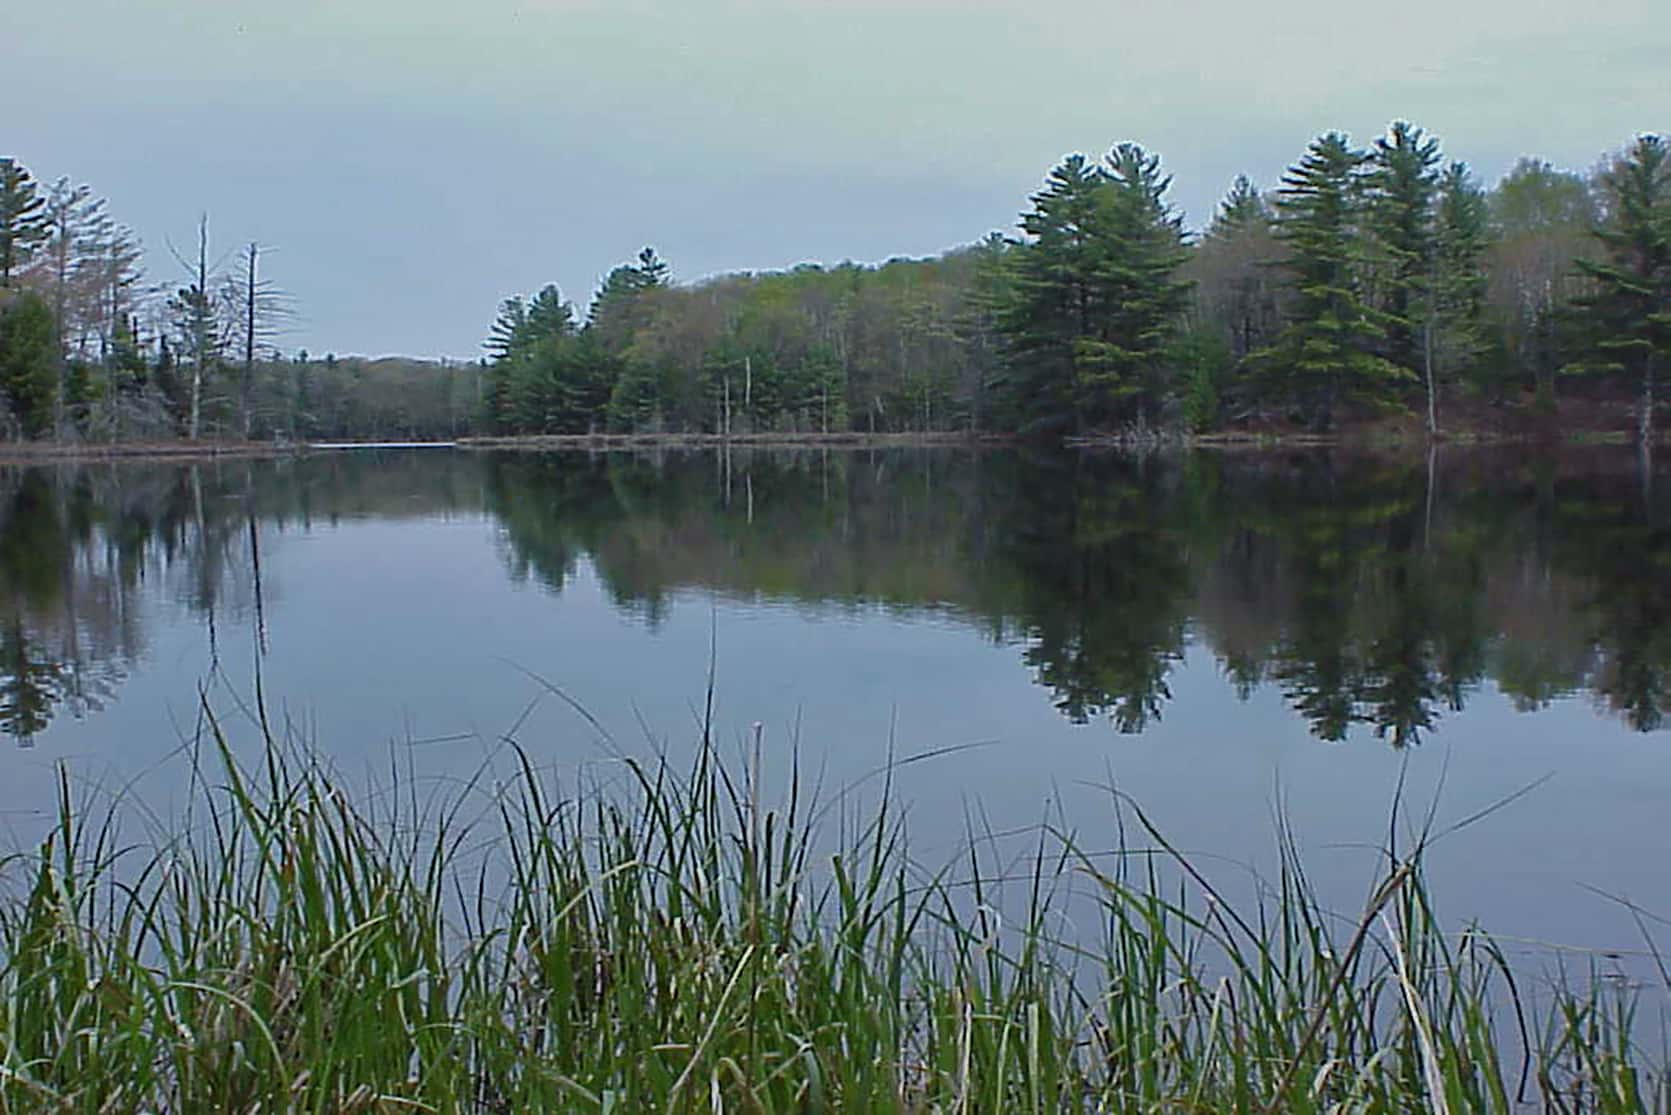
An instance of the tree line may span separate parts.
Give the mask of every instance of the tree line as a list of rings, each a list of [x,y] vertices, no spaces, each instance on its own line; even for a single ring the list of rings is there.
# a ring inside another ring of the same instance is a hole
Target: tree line
[[[682,285],[652,248],[610,272],[582,314],[553,285],[501,303],[477,365],[281,356],[278,345],[291,303],[264,274],[260,244],[217,260],[203,220],[191,253],[173,252],[179,282],[147,284],[139,241],[89,189],[62,178],[43,188],[15,159],[0,158],[0,418],[10,437],[97,439],[161,437],[445,437],[478,434],[995,431],[1050,436],[1276,426],[1326,431],[1344,420],[1417,413],[1434,434],[1463,406],[1553,414],[1560,394],[1628,399],[1641,439],[1653,436],[1659,373],[1671,348],[1671,165],[1663,138],[1645,134],[1582,174],[1524,158],[1491,189],[1420,127],[1400,120],[1364,148],[1337,132],[1317,137],[1271,190],[1239,176],[1205,229],[1192,234],[1168,199],[1171,183],[1156,153],[1122,142],[1098,160],[1072,154],[1051,170],[1009,236],[998,234],[934,257],[724,275]]]
[[[269,249],[251,241],[226,254],[212,250],[207,217],[200,220],[190,250],[169,250],[171,282],[150,279],[140,240],[90,187],[63,177],[43,186],[14,157],[0,160],[0,436],[80,441],[190,438],[447,437],[470,431],[480,410],[480,369],[419,360],[284,356],[279,344],[294,313],[293,300],[264,273]]]
[[[1634,398],[1640,436],[1651,436],[1658,369],[1671,349],[1671,168],[1663,138],[1645,134],[1583,175],[1524,158],[1491,189],[1420,127],[1399,120],[1365,149],[1338,132],[1318,137],[1269,192],[1239,176],[1205,230],[1193,236],[1167,199],[1171,183],[1156,154],[1123,142],[1098,161],[1074,154],[1052,169],[1011,236],[996,235],[936,258],[734,274],[676,286],[652,249],[610,273],[582,319],[554,285],[502,304],[490,337],[485,427],[498,433],[992,430],[1055,436],[1161,428],[1204,430],[1262,421],[1327,431],[1344,418],[1415,412],[1437,434],[1448,403],[1522,403],[1529,413],[1554,410],[1557,383]]]

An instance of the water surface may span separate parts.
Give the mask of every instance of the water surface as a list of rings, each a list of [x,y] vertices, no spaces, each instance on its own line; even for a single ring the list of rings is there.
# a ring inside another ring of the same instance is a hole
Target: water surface
[[[1279,807],[1298,833],[1317,884],[1346,908],[1360,899],[1400,780],[1413,818],[1446,826],[1531,786],[1513,805],[1439,842],[1434,880],[1453,920],[1476,917],[1513,941],[1641,952],[1641,932],[1615,895],[1671,917],[1662,832],[1671,783],[1671,478],[1607,451],[1526,457],[1445,450],[1430,461],[1311,453],[1130,459],[950,451],[586,456],[387,450],[257,462],[67,466],[0,471],[0,725],[12,740],[0,804],[15,841],[44,831],[58,761],[90,784],[126,786],[166,816],[206,701],[236,740],[254,740],[258,697],[277,729],[307,738],[346,771],[385,772],[391,760],[442,784],[501,761],[507,735],[559,770],[607,771],[615,755],[687,749],[700,732],[712,672],[717,737],[740,749],[757,729],[777,772],[796,754],[832,795],[897,756],[956,749],[898,772],[920,854],[949,854],[969,827],[1018,830],[1056,809],[1090,846],[1114,843],[1108,784],[1131,793],[1179,843],[1233,876],[1270,865]]]

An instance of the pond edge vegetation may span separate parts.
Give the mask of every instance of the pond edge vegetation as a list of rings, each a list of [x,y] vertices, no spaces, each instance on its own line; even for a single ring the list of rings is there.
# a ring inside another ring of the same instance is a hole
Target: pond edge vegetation
[[[57,822],[41,845],[0,862],[0,1110],[103,1111],[940,1111],[1511,1112],[1530,1102],[1563,1112],[1651,1112],[1671,1107],[1662,1051],[1637,1019],[1635,994],[1589,973],[1540,991],[1483,931],[1444,932],[1423,883],[1431,817],[1400,847],[1396,808],[1379,873],[1357,915],[1335,915],[1312,892],[1290,831],[1279,831],[1280,871],[1249,904],[1233,902],[1129,800],[1110,788],[1113,850],[1100,850],[1046,817],[1020,854],[972,820],[960,858],[939,868],[914,861],[891,781],[903,758],[879,771],[873,794],[854,787],[823,801],[793,760],[781,791],[767,789],[758,728],[748,757],[724,759],[706,729],[687,768],[620,757],[568,792],[515,741],[464,785],[424,787],[393,758],[389,786],[358,792],[306,746],[264,733],[244,759],[204,708],[182,821],[166,825],[60,775]]]

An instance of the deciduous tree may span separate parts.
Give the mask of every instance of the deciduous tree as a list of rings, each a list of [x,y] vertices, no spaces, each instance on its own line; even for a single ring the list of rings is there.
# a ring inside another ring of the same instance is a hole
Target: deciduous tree
[[[1596,253],[1590,231],[1599,214],[1589,186],[1581,176],[1561,171],[1541,159],[1522,158],[1489,194],[1490,242],[1486,253],[1487,307],[1501,331],[1508,366],[1530,372],[1540,405],[1553,407],[1555,374],[1559,364],[1556,341],[1557,312],[1589,283],[1575,267],[1575,261]]]

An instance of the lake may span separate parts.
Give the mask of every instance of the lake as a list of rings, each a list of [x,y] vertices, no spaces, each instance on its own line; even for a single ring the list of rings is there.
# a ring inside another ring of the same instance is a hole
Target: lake
[[[1429,864],[1443,913],[1456,924],[1476,918],[1520,953],[1635,973],[1645,970],[1643,931],[1621,898],[1671,918],[1663,835],[1671,767],[1671,477],[1613,449],[1517,454],[1444,448],[1430,458],[1302,452],[1123,457],[970,450],[550,454],[388,449],[196,464],[88,464],[0,470],[0,725],[10,737],[0,809],[12,843],[37,840],[49,824],[60,762],[89,793],[125,792],[163,818],[183,790],[187,757],[206,706],[241,747],[259,738],[258,716],[373,783],[395,766],[442,787],[504,764],[507,736],[565,777],[608,770],[620,754],[688,753],[709,717],[724,748],[760,751],[775,775],[797,762],[832,801],[897,758],[895,781],[920,859],[952,856],[970,830],[1018,843],[1048,814],[1095,848],[1114,844],[1114,786],[1219,876],[1244,881],[1275,863],[1279,814],[1295,832],[1317,888],[1347,912],[1360,903],[1388,828],[1446,830],[1503,801],[1504,807],[1437,840]]]

